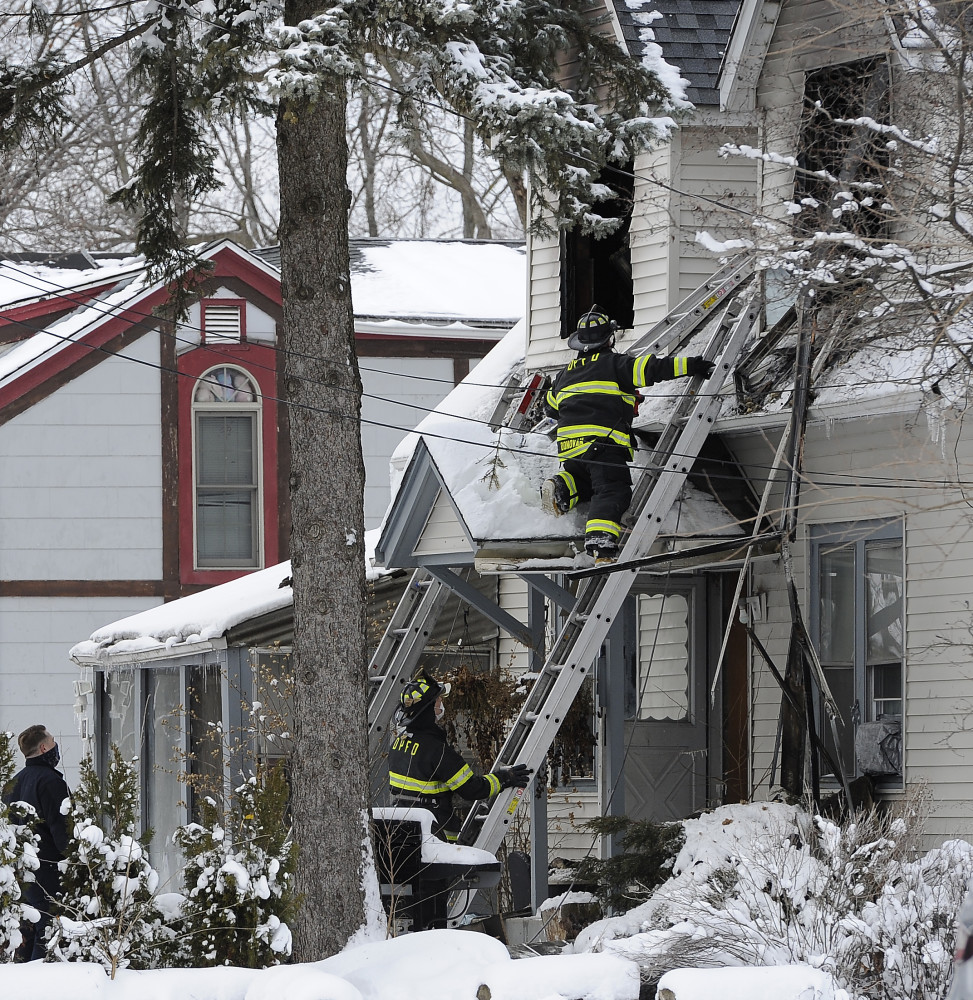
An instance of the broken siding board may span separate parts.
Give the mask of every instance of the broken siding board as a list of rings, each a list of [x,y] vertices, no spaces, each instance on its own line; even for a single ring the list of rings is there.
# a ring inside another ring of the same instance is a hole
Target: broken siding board
[[[530,248],[529,279],[529,320],[528,343],[526,363],[528,368],[533,369],[540,366],[539,358],[550,353],[552,341],[560,344],[561,254],[559,236],[532,237]]]

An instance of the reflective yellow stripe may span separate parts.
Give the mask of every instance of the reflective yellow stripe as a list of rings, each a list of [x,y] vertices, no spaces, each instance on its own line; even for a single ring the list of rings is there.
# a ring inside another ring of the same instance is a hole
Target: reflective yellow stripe
[[[684,357],[676,357],[672,359],[674,364],[674,373],[676,377],[686,376],[688,373],[688,358]]]
[[[558,407],[557,397],[554,392],[553,389],[549,389],[546,395],[546,400],[549,406],[556,410]]]
[[[458,833],[445,830],[444,829],[443,834],[448,842],[458,842]]]
[[[451,790],[447,785],[437,781],[427,781],[389,771],[389,783],[392,788],[424,794],[433,795]]]
[[[610,438],[628,444],[630,439],[628,433],[605,425],[597,425],[593,424],[585,425],[574,424],[559,427],[557,431],[557,441],[567,438]]]
[[[471,768],[467,765],[463,765],[463,767],[450,778],[446,782],[443,787],[447,790],[454,791],[474,776]]]
[[[484,775],[490,786],[490,791],[489,793],[490,797],[495,796],[500,790],[500,780],[492,773],[488,773]]]
[[[646,368],[648,364],[655,356],[651,354],[639,356],[636,360],[633,370],[633,380],[636,385],[642,387],[646,386]]]
[[[621,531],[621,525],[613,521],[602,519],[589,519],[586,525],[586,534],[598,532],[602,532],[610,534],[616,537],[620,537]]]
[[[561,470],[556,475],[562,479],[569,491],[572,507],[577,500],[578,494],[576,481],[574,476],[565,470]]]
[[[617,382],[601,381],[588,381],[575,383],[563,389],[553,396],[553,405],[558,408],[567,396],[579,394],[592,394],[616,396],[620,397],[634,407],[635,399],[634,395],[622,391]],[[553,394],[549,392],[549,398]]]

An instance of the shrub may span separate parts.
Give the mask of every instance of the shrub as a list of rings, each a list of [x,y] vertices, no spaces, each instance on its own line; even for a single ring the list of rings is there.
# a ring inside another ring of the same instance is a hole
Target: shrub
[[[23,823],[15,822],[8,807],[0,801],[0,959],[10,960],[22,942],[21,923],[27,920],[37,921],[37,912],[22,901],[23,887],[34,879],[33,873],[40,867],[37,853],[38,839],[31,829],[31,822]],[[2,733],[0,737],[0,789],[6,790],[11,782],[15,771],[13,752],[11,746],[12,733]]]
[[[685,842],[685,835],[681,823],[657,823],[646,820],[632,820],[624,816],[614,817],[608,816],[587,821],[585,827],[600,835],[616,835],[621,851],[607,859],[587,857],[578,866],[575,878],[580,883],[594,885],[601,904],[617,911],[627,910],[645,901],[655,889],[671,875],[673,862]]]
[[[145,847],[138,834],[138,779],[135,767],[123,759],[117,747],[113,745],[104,782],[96,773],[90,755],[81,762],[81,778],[68,815],[69,845],[66,859],[61,862],[62,886],[59,911],[48,946],[49,955],[62,961],[99,962],[113,977],[117,969],[127,967],[146,969],[165,963],[173,948],[175,935],[166,924],[154,898],[159,877],[148,861]]]
[[[220,809],[212,797],[202,798],[202,823],[191,823],[179,829],[175,836],[187,858],[183,874],[186,901],[180,926],[194,966],[232,965],[260,968],[278,964],[291,953],[290,926],[297,903],[292,885],[297,853],[285,822],[288,787],[282,767],[276,767],[247,778],[228,802],[226,827],[220,821]]]

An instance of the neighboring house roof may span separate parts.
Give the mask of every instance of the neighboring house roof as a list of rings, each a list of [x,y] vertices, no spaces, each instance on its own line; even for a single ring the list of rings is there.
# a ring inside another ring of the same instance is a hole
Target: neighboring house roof
[[[660,46],[666,62],[678,69],[689,84],[686,91],[688,99],[697,106],[719,106],[719,75],[721,63],[741,0],[613,0],[616,15],[630,54],[636,58],[643,59],[653,41]]]
[[[482,338],[484,331],[506,331],[524,315],[526,304],[526,248],[523,243],[498,241],[353,239],[349,243],[353,301],[358,334],[415,335],[424,327],[423,335],[451,339]],[[279,269],[280,247],[271,247],[254,252]]]
[[[0,254],[0,410],[5,409],[40,384],[81,359],[92,365],[108,354],[118,337],[149,327],[153,309],[168,297],[164,286],[150,279],[144,259],[132,256],[75,254]],[[525,308],[526,257],[523,245],[490,242],[410,241],[355,241],[353,289],[358,337],[494,341],[522,316]],[[279,275],[273,251],[250,252],[227,240],[205,247],[200,256],[215,263],[214,278],[237,277],[277,306],[281,305]]]
[[[26,332],[21,339],[9,343],[0,355],[0,413],[5,420],[37,400],[37,393],[57,386],[58,380],[79,373],[120,350],[157,323],[153,311],[168,300],[168,290],[162,282],[152,279],[141,261],[133,270],[127,261],[114,262],[95,278],[90,270],[75,270],[75,276],[95,284],[86,292],[75,295],[59,276],[56,280],[44,270],[47,265],[36,265],[35,280],[51,283],[52,318],[17,321]],[[264,262],[227,240],[209,245],[201,255],[212,263],[214,279],[236,278],[273,303],[280,305],[279,274]],[[22,281],[26,262],[7,263],[0,265],[0,281]],[[20,301],[1,310],[0,319],[20,314],[24,303]],[[75,307],[62,316],[65,298]],[[63,270],[60,275],[72,279]]]
[[[280,563],[185,597],[146,610],[101,627],[71,649],[69,654],[76,662],[104,666],[150,662],[232,645],[238,639],[244,640],[260,623],[275,617],[291,629],[293,597],[290,561]],[[390,574],[371,568],[376,531],[365,533],[365,555],[366,577],[372,585],[391,579]]]

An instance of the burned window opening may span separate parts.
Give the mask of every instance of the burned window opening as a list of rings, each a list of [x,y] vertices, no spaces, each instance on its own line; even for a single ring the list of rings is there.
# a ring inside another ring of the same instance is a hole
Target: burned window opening
[[[857,119],[870,119],[880,124],[888,124],[890,119],[890,87],[888,63],[883,57],[823,68],[806,74],[798,171],[795,183],[795,200],[806,207],[795,219],[799,231],[808,234],[818,231],[848,230],[868,240],[888,238],[888,217],[882,206],[886,200],[884,187],[888,164],[888,151],[882,135],[866,125],[848,124]],[[873,192],[862,190],[862,184],[878,185]],[[813,209],[806,199],[812,199],[819,204]]]
[[[610,315],[623,330],[634,326],[634,294],[629,233],[634,202],[634,180],[632,163],[622,168],[605,167],[599,179],[616,191],[618,196],[597,206],[600,216],[624,220],[612,235],[599,239],[581,233],[577,228],[563,234],[561,244],[561,338],[566,339],[575,329],[579,318],[594,305]]]

